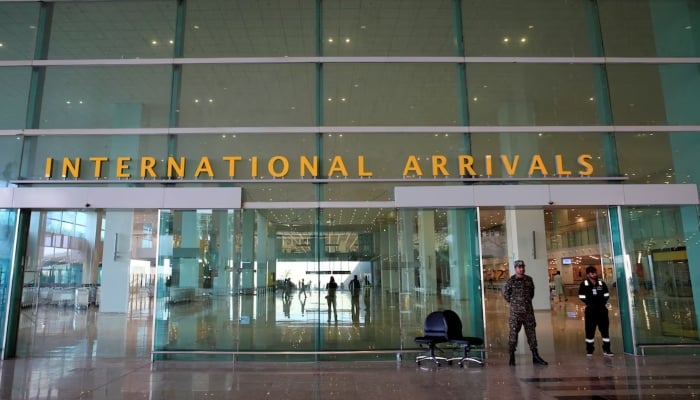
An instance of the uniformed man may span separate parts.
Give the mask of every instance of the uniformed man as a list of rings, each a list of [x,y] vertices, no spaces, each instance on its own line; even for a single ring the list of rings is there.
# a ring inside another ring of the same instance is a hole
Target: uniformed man
[[[580,284],[579,293],[579,298],[586,304],[585,311],[585,339],[587,356],[591,357],[594,351],[595,335],[596,328],[599,330],[602,337],[603,347],[603,355],[609,357],[613,356],[609,334],[609,321],[607,305],[609,297],[609,291],[607,285],[603,281],[598,279],[596,267],[591,266],[586,267],[586,279]]]
[[[509,365],[515,365],[515,352],[517,345],[518,335],[521,328],[524,324],[527,339],[532,355],[533,364],[545,365],[549,364],[539,356],[537,346],[536,331],[535,333],[536,322],[532,302],[534,295],[535,288],[534,283],[531,277],[525,274],[525,262],[517,259],[514,263],[515,274],[510,277],[506,282],[503,288],[503,298],[510,304],[509,325]]]

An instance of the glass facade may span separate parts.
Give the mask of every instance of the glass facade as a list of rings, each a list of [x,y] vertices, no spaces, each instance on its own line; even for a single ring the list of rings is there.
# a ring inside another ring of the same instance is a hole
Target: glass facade
[[[29,68],[23,67],[6,67],[0,69],[0,83],[3,89],[0,93],[0,101],[3,106],[0,110],[0,128],[5,129],[19,129],[25,127],[27,105],[31,72]]]
[[[697,230],[684,221],[683,214],[689,211],[678,207],[638,207],[622,209],[623,228],[629,233],[625,251],[630,255],[631,273],[629,280],[630,300],[634,326],[639,344],[698,343],[697,316],[693,293],[697,290],[692,283],[697,277],[696,268],[691,268],[690,255],[696,253],[699,245]]]
[[[40,128],[55,129],[79,128],[83,129],[94,128],[139,128],[164,127],[168,125],[170,83],[169,68],[164,66],[141,66],[111,67],[51,67],[46,69],[40,116]]]
[[[308,357],[340,352],[387,354],[410,348],[429,310],[451,307],[463,316],[465,334],[486,335],[488,345],[498,344],[487,309],[494,304],[493,291],[507,276],[513,255],[527,252],[523,243],[506,238],[522,231],[542,246],[541,288],[557,270],[573,288],[585,263],[597,265],[616,291],[626,352],[638,352],[635,346],[697,342],[697,288],[692,284],[700,258],[694,246],[698,204],[666,204],[650,195],[650,204],[596,204],[580,191],[581,203],[522,205],[516,198],[484,206],[396,207],[396,187],[512,187],[570,184],[699,184],[697,157],[700,145],[698,52],[700,13],[696,2],[684,0],[601,0],[579,1],[454,0],[418,1],[213,0],[79,1],[0,1],[0,153],[3,188],[91,187],[199,188],[204,199],[212,188],[241,187],[243,206],[136,209],[7,209],[9,218],[25,210],[32,218],[11,223],[7,247],[31,255],[26,266],[7,264],[23,276],[23,304],[5,304],[10,308],[79,304],[77,290],[88,289],[90,306],[99,306],[103,327],[123,324],[125,333],[149,338],[121,353],[155,352],[160,358],[183,353],[279,353],[293,350]],[[20,335],[14,346],[22,356],[51,353],[29,338],[41,319],[15,324]],[[115,314],[143,312],[152,327],[124,325]],[[359,298],[345,290],[353,274],[367,282]],[[332,275],[342,286],[333,303],[327,297],[326,284]],[[98,346],[87,350],[99,355],[114,354]],[[539,228],[525,233],[521,218]]]
[[[14,263],[13,257],[14,238],[15,234],[14,229],[16,225],[17,213],[13,210],[4,209],[0,211],[0,293],[0,306],[3,311],[0,317],[0,322],[1,326],[5,326],[8,315],[7,311],[9,300],[8,296],[10,292],[11,284],[11,278],[12,266]],[[6,338],[4,331],[0,336],[2,340],[4,351],[4,345]]]

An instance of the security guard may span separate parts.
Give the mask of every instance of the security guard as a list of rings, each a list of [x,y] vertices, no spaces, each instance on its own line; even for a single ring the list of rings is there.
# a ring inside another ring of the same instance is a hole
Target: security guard
[[[517,345],[518,334],[522,326],[524,326],[527,339],[532,355],[533,364],[545,365],[549,364],[539,356],[537,348],[537,341],[535,329],[536,323],[532,302],[534,295],[535,286],[532,278],[525,274],[525,262],[517,259],[514,263],[515,274],[510,277],[504,285],[502,294],[505,300],[510,304],[509,325],[509,365],[515,366],[515,352]]]
[[[609,291],[607,285],[603,281],[598,279],[596,268],[589,265],[586,269],[586,279],[580,284],[579,291],[579,298],[586,304],[585,313],[585,339],[587,356],[591,357],[594,351],[595,335],[596,328],[598,328],[602,337],[604,356],[612,357],[614,355],[611,350],[611,346],[609,334],[609,323],[608,310],[606,305],[609,298]]]

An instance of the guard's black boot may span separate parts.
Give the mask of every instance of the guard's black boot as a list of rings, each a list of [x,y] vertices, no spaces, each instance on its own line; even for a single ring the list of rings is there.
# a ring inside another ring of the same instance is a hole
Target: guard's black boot
[[[538,352],[537,351],[533,351],[533,364],[542,365],[548,365],[548,362],[547,362],[539,356]]]
[[[514,352],[510,352],[509,355],[509,365],[511,366],[515,366],[515,357]]]
[[[594,344],[587,341],[586,344],[586,352],[589,357],[593,355],[594,349]]]
[[[611,350],[610,342],[608,340],[607,342],[603,342],[603,352],[604,356],[608,357],[612,357],[614,354]]]

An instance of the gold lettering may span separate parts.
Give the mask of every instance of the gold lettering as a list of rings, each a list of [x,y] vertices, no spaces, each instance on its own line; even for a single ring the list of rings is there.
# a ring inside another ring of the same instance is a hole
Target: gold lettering
[[[565,170],[564,167],[563,162],[563,158],[561,154],[557,154],[556,156],[555,154],[556,168],[556,174],[559,176],[568,176],[572,174],[573,173],[569,170]]]
[[[548,175],[548,171],[541,156],[537,154],[535,154],[532,159],[530,167],[528,172],[528,176],[532,176],[536,170],[538,170],[542,173],[543,177]]]
[[[89,160],[91,161],[95,164],[94,171],[94,177],[96,178],[100,178],[102,173],[102,164],[107,161],[108,161],[108,157],[90,157]]]
[[[432,158],[432,168],[433,176],[438,176],[440,173],[444,176],[450,176],[445,166],[447,162],[446,157],[441,155],[434,155]]]
[[[593,158],[590,154],[581,154],[577,159],[578,164],[586,169],[578,171],[581,176],[591,176],[594,170],[593,165],[588,162]]]
[[[228,173],[228,177],[231,178],[235,177],[235,163],[238,161],[242,160],[242,156],[225,156],[221,159],[228,162],[229,164]]]
[[[146,174],[153,178],[157,177],[156,172],[155,174],[154,168],[156,161],[154,157],[142,157],[141,160],[140,177],[145,179]]]
[[[459,155],[459,166],[460,176],[465,177],[473,177],[478,176],[473,167],[474,158],[469,155]]]
[[[343,177],[347,177],[348,175],[347,169],[343,161],[342,156],[337,155],[333,157],[331,163],[331,167],[329,168],[328,177],[332,177],[336,173],[340,173]]]
[[[251,177],[257,177],[258,175],[258,158],[257,156],[253,156],[251,159]]]
[[[167,160],[167,174],[168,178],[173,178],[174,173],[178,178],[182,179],[185,174],[185,168],[186,164],[185,157],[180,157],[179,162],[173,157],[169,156]]]
[[[130,157],[118,157],[117,159],[116,176],[118,178],[129,178],[132,176],[131,175],[128,171],[129,167],[128,163],[130,162],[132,158]]]
[[[268,171],[272,177],[278,178],[283,177],[287,175],[289,171],[289,162],[287,158],[282,156],[273,156],[268,163]],[[275,171],[275,164],[278,160],[282,165],[282,171],[279,172]]]
[[[358,175],[361,177],[369,177],[373,176],[373,172],[365,170],[365,157],[363,156],[358,156]]]
[[[416,176],[421,177],[423,174],[420,166],[417,159],[415,155],[409,155],[406,162],[402,175],[405,177],[409,175],[409,172],[413,172]]]
[[[214,176],[213,170],[210,161],[208,157],[205,156],[201,158],[194,175],[197,179],[202,172],[206,172],[209,176],[211,178],[215,177]]]
[[[46,158],[45,167],[45,178],[50,178],[52,175],[53,158],[49,157]]]
[[[63,159],[62,174],[62,178],[66,178],[69,171],[74,178],[79,178],[80,165],[81,159],[76,157],[74,164],[69,158],[65,157]]]
[[[300,176],[305,177],[307,172],[313,177],[318,177],[318,157],[314,156],[311,161],[305,156],[300,156]]]
[[[502,154],[500,158],[507,173],[511,178],[514,174],[515,175],[520,156],[519,155],[515,155],[513,159],[512,164],[511,162],[508,156],[509,155]]]
[[[112,160],[106,156],[73,157],[56,158],[46,156],[44,166],[44,178],[52,179],[55,165],[61,162],[61,177],[81,179],[81,163],[85,158],[92,168],[92,178],[99,179],[104,175],[114,174],[117,179],[130,179],[139,175],[141,179],[158,178],[157,170],[162,170],[161,161],[151,156],[140,156],[138,174],[131,174],[132,162],[137,162],[131,157],[116,157],[114,166],[110,166]],[[494,176],[494,168],[499,169],[499,175],[512,177],[519,173],[519,167],[521,154],[485,154],[483,170],[475,164],[475,158],[470,154],[458,154],[457,159],[458,175],[465,178],[483,176],[490,177]],[[552,176],[568,177],[577,172],[582,177],[594,175],[594,163],[592,154],[579,154],[576,160],[579,167],[578,171],[567,169],[565,156],[561,154],[554,154],[554,164],[548,166],[542,154],[534,154],[529,156],[528,176]],[[247,160],[250,164],[250,178],[259,178],[260,161],[266,162],[267,172],[271,178],[281,178],[289,176],[291,169],[297,169],[286,155],[273,155],[269,157],[250,156]],[[423,160],[424,167],[430,162],[432,176],[437,177],[451,177],[449,162],[454,160],[444,154],[433,154],[430,159]],[[300,155],[298,169],[299,177],[311,176],[316,178],[324,174],[319,169],[320,161],[318,156],[308,156]],[[169,157],[164,162],[168,178],[184,178],[186,174],[186,157]],[[329,161],[328,178],[350,177],[343,155],[335,155]],[[420,159],[415,155],[408,155],[402,172],[402,177],[423,177],[423,172]],[[210,178],[215,178],[215,172],[209,157],[202,155],[192,176],[197,178],[206,173]],[[233,179],[244,160],[243,156],[227,156],[220,157],[228,166],[228,177]],[[355,176],[364,178],[374,176],[364,155],[357,155],[357,168],[354,172]],[[500,158],[501,165],[495,165],[494,157]],[[556,169],[550,175],[549,170],[552,166]]]
[[[492,157],[491,155],[487,155],[485,156],[486,170],[486,176],[489,177],[493,176],[493,170]]]

